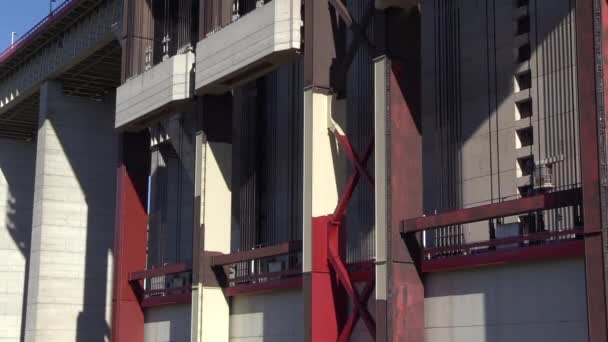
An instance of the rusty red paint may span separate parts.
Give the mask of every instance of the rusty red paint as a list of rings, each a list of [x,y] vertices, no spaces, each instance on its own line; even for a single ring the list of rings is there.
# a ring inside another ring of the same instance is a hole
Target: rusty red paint
[[[225,296],[229,297],[238,296],[258,295],[272,292],[285,290],[302,288],[303,284],[301,273],[300,276],[289,278],[276,280],[260,283],[237,286],[226,288],[224,291]]]
[[[574,257],[580,257],[584,255],[584,242],[581,240],[575,240],[551,244],[508,249],[476,254],[457,256],[452,256],[423,261],[421,269],[425,273],[482,267],[487,266],[494,266],[515,263],[531,262]]]
[[[597,71],[595,62],[597,57],[594,44],[595,32],[594,0],[576,0],[577,73],[578,77],[578,85],[581,165],[583,194],[583,211],[585,232],[597,232],[601,230],[602,222],[600,184],[599,142],[598,112],[596,91]],[[584,239],[585,247],[585,266],[589,341],[608,341],[605,273],[604,262],[603,240],[601,234],[587,234]],[[606,26],[606,11],[602,15],[601,26]],[[600,6],[605,10],[605,3]]]
[[[386,304],[378,302],[377,316],[386,330],[377,335],[387,341],[424,342],[424,287],[417,269],[420,258],[418,251],[408,249],[401,236],[399,225],[403,219],[422,215],[422,133],[419,127],[419,71],[414,66],[389,59],[388,63],[389,121],[390,142],[388,155],[390,168],[388,172],[390,184],[390,209],[388,221],[390,225],[389,236],[390,241],[387,247],[388,261],[388,288]]]
[[[129,276],[131,272],[146,268],[146,233],[148,218],[146,211],[147,177],[149,172],[148,153],[149,139],[147,133],[126,133],[121,136],[120,145],[122,149],[120,156],[121,160],[117,170],[117,200],[115,242],[114,254],[115,258],[112,327],[112,342],[139,342],[144,340],[144,314],[139,302],[139,295],[129,282]]]
[[[580,189],[573,189],[526,197],[502,202],[463,209],[453,210],[429,216],[415,218],[406,220],[402,232],[407,233],[416,232],[428,229],[451,225],[470,223],[500,217],[504,217],[531,212],[539,210],[550,209],[580,204],[582,200],[582,193]]]

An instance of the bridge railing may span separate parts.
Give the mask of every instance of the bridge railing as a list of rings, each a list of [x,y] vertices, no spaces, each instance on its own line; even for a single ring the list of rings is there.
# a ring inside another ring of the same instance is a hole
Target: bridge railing
[[[81,0],[65,0],[54,9],[50,13],[17,39],[13,44],[0,53],[0,64],[6,60],[16,51],[38,33],[43,31],[48,25],[64,15],[77,4]]]

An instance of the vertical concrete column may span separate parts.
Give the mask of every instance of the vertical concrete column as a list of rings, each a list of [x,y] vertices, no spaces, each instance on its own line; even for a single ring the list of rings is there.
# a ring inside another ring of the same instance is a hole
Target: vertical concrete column
[[[25,322],[25,297],[27,293],[27,272],[29,261],[29,252],[31,231],[33,194],[34,190],[35,148],[36,143],[0,138],[0,341],[7,342],[17,342],[22,340],[23,329]]]
[[[332,117],[339,113],[334,113],[334,97],[330,84],[330,70],[336,55],[336,46],[333,33],[338,19],[330,15],[329,5],[327,1],[306,0],[304,5],[305,11],[304,95],[303,170],[303,268],[305,341],[333,341],[337,340],[342,322],[340,314],[344,309],[336,290],[338,288],[334,277],[330,272],[327,258],[328,240],[328,229],[331,217],[338,204],[340,193],[339,179],[342,175],[344,162],[336,149],[337,143],[328,128]],[[336,240],[331,243],[340,243]]]
[[[198,213],[200,225],[195,232],[194,255],[197,260],[195,264],[196,275],[194,279],[193,298],[192,340],[199,342],[229,342],[229,316],[230,312],[229,299],[225,297],[222,289],[210,265],[211,257],[220,254],[228,254],[231,250],[231,209],[232,195],[231,191],[232,177],[231,110],[232,98],[230,94],[221,96],[207,96],[198,104],[203,113],[198,120],[202,120],[201,129],[197,134],[196,145],[196,155],[195,198],[199,197],[200,205]]]
[[[116,159],[116,135],[113,128],[114,104],[112,99],[98,101],[64,96],[60,82],[46,82],[41,86],[39,125],[37,146],[33,219],[25,341],[67,341],[110,338],[110,317],[113,233],[115,205],[115,170],[112,166]]]
[[[417,270],[420,260],[419,242],[414,235],[402,238],[400,228],[402,220],[422,215],[422,133],[420,125],[420,82],[419,45],[417,11],[390,10],[375,18],[375,37],[380,55],[374,61],[375,133],[375,159],[376,255],[376,316],[377,322],[376,341],[424,342],[424,290],[421,277]]]
[[[219,253],[230,253],[231,211],[231,191],[230,186],[232,150],[231,144],[218,142],[206,142],[204,150],[204,179],[202,183],[204,238],[204,255],[210,256]],[[203,277],[200,300],[201,323],[200,330],[201,337],[200,341],[204,342],[219,341],[228,341],[229,333],[229,303],[222,290],[212,273],[207,273]],[[209,257],[203,259],[209,261]]]

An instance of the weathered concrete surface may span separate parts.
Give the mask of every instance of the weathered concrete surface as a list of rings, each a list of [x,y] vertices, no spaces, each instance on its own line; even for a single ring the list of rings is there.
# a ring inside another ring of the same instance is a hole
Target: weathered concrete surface
[[[427,342],[556,342],[587,341],[587,315],[585,287],[584,264],[582,258],[542,263],[489,267],[470,270],[429,274],[425,280],[425,325]]]
[[[241,296],[232,298],[230,317],[230,342],[245,342],[264,341],[269,342],[292,341],[304,341],[303,300],[301,291],[287,291],[255,296]]]
[[[112,255],[115,201],[115,170],[117,141],[113,126],[114,110],[113,98],[101,102],[63,96],[60,83],[46,82],[41,89],[39,127],[37,147],[30,272],[27,305],[26,341],[77,341],[109,339],[110,326]]]
[[[191,305],[187,304],[171,305],[147,309],[145,313],[144,336],[144,342],[190,342]]]
[[[35,143],[4,139],[0,139],[0,342],[16,342],[21,341],[24,318],[24,307],[27,283],[26,277],[28,264],[31,230],[34,183],[35,155],[36,147]]]
[[[152,114],[158,113],[175,102],[190,99],[192,94],[194,55],[191,51],[185,53],[176,55],[154,66],[142,74],[128,80],[117,89],[116,112],[116,119],[115,126],[120,127],[142,119]]]
[[[301,12],[301,0],[274,0],[248,13],[236,21],[203,39],[197,44],[196,53],[196,89],[205,93],[220,93],[229,89],[233,86],[255,78],[255,77],[267,72],[275,65],[283,62],[300,48]]]

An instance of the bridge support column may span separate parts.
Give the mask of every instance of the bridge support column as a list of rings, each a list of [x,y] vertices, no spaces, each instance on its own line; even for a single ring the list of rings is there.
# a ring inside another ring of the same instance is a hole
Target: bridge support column
[[[334,341],[338,339],[343,319],[339,311],[345,309],[336,294],[338,285],[328,263],[328,248],[330,243],[339,250],[339,240],[328,241],[328,231],[330,220],[339,200],[339,179],[342,166],[345,161],[338,158],[332,152],[338,144],[328,128],[332,110],[333,96],[330,84],[330,69],[335,56],[336,45],[332,32],[332,20],[328,7],[329,1],[305,0],[305,12],[304,95],[303,192],[303,281],[305,336],[305,341]]]
[[[400,228],[403,219],[422,215],[422,134],[420,124],[419,100],[420,96],[419,29],[418,12],[414,9],[404,11],[391,9],[377,17],[375,25],[376,42],[379,55],[374,61],[375,81],[375,127],[376,235],[376,293],[377,341],[424,342],[424,289],[418,267],[420,262],[419,243],[415,236],[401,237]]]
[[[193,329],[192,342],[229,342],[229,325],[230,305],[211,266],[211,256],[221,254],[229,254],[231,250],[232,166],[233,150],[231,138],[232,127],[230,117],[232,113],[232,95],[221,96],[204,96],[199,104],[202,108],[203,115],[198,119],[202,121],[201,129],[197,133],[196,145],[197,153],[196,166],[195,197],[200,198],[200,213],[196,211],[200,225],[195,233],[195,251],[198,262],[194,271],[197,275],[193,295]]]
[[[27,306],[25,341],[69,341],[98,340],[101,336],[110,337],[110,313],[112,254],[115,201],[115,170],[111,167],[116,159],[116,137],[113,126],[114,102],[110,97],[105,102],[65,96],[60,83],[47,82],[41,87],[36,161],[32,235]]]
[[[27,291],[27,272],[29,261],[29,251],[32,222],[32,209],[34,185],[35,149],[36,143],[2,138],[0,142],[0,259],[2,263],[0,270],[0,307],[4,308],[0,313],[0,341],[17,341],[21,338],[25,322],[24,316],[25,310],[24,304]]]

